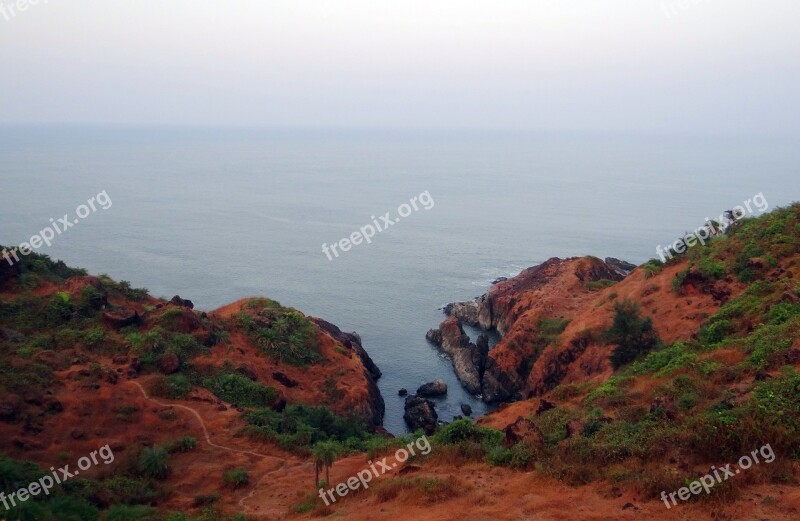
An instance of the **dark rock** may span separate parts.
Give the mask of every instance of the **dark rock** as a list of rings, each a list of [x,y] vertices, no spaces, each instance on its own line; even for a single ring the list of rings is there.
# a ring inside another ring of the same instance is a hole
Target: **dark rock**
[[[538,407],[535,413],[537,416],[549,410],[556,408],[556,405],[549,401],[544,399],[541,399]]]
[[[768,373],[762,370],[757,372],[754,378],[754,381],[763,381],[773,378]]]
[[[81,440],[86,439],[86,434],[84,430],[80,429],[74,429],[70,432],[70,436],[75,440]]]
[[[103,312],[103,319],[107,324],[116,329],[120,329],[124,327],[136,324],[140,324],[142,321],[140,316],[137,311],[126,307],[122,307],[109,311]]]
[[[677,416],[677,408],[669,397],[655,397],[650,406],[650,414],[663,414],[664,417],[671,420]]]
[[[463,416],[459,415],[455,415],[454,417],[453,415],[453,421],[457,421],[458,420],[463,419]]]
[[[166,353],[159,358],[158,363],[158,368],[162,373],[167,375],[177,373],[181,366],[180,358],[176,354],[172,353]]]
[[[15,395],[5,395],[0,402],[0,421],[7,423],[14,423],[19,420],[19,416],[23,405],[21,398]]]
[[[257,381],[258,379],[257,373],[248,365],[242,364],[237,367],[236,370],[237,373],[253,381]]]
[[[447,394],[447,384],[442,380],[435,380],[435,381],[424,384],[417,389],[417,395],[427,398],[432,397],[436,397],[443,396]]]
[[[503,446],[509,448],[516,444],[521,442],[527,445],[534,446],[538,446],[544,444],[544,436],[532,421],[521,416],[513,423],[506,426],[503,430],[505,437],[503,441]]]
[[[104,374],[104,380],[108,383],[114,385],[118,383],[119,378],[117,373],[113,371],[109,371]]]
[[[404,419],[406,423],[411,430],[423,429],[429,435],[433,433],[436,429],[438,418],[433,402],[420,396],[413,395],[406,398],[404,409],[405,407]]]
[[[629,502],[622,507],[623,510],[632,509],[630,508],[636,509],[635,505]]]
[[[627,276],[630,272],[634,270],[637,266],[629,262],[611,257],[605,258],[605,263],[613,269],[617,273],[623,277]]]
[[[407,396],[408,392],[407,389],[403,388],[402,388],[398,391],[398,395],[402,397],[403,397]]]
[[[194,309],[194,305],[191,300],[183,299],[180,296],[176,295],[169,302],[173,304],[182,307],[186,307],[190,309]]]
[[[402,476],[411,473],[417,472],[421,470],[422,468],[421,466],[412,464],[408,464],[402,467],[398,472],[398,475]]]
[[[461,403],[460,406],[462,413],[466,416],[471,416],[472,414],[472,409],[470,405]]]
[[[298,382],[290,378],[284,374],[280,372],[273,372],[272,375],[274,379],[286,387],[293,388],[297,386]]]
[[[129,368],[130,371],[135,373],[138,374],[141,370],[141,363],[139,358],[137,357],[132,357],[130,361]]]
[[[64,412],[64,407],[62,403],[57,398],[51,397],[46,399],[43,405],[48,412],[59,413]]]
[[[574,438],[582,435],[585,427],[584,423],[579,420],[570,420],[566,425],[566,438]]]

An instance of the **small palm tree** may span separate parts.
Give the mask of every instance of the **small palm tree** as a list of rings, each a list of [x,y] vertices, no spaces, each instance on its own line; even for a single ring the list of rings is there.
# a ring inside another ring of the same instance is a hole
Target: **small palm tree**
[[[315,466],[317,470],[316,483],[319,488],[319,472],[323,466],[325,467],[326,483],[330,484],[329,472],[339,453],[339,448],[337,444],[330,441],[326,441],[317,443],[312,450],[315,460]]]

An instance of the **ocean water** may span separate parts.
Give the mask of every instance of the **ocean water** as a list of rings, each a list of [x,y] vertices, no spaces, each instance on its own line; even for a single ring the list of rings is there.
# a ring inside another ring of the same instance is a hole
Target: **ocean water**
[[[554,256],[612,256],[640,263],[656,255],[655,249],[760,192],[772,208],[800,199],[800,150],[789,140],[731,138],[598,136],[429,131],[353,130],[288,130],[164,128],[0,126],[0,245],[19,244],[104,190],[113,204],[106,210],[99,208],[39,251],[96,274],[105,273],[167,298],[177,294],[194,301],[198,309],[211,310],[243,297],[265,295],[360,334],[367,349],[384,374],[379,384],[387,404],[386,427],[394,433],[404,432],[403,402],[396,392],[440,377],[449,384],[449,395],[436,405],[443,420],[460,413],[459,403],[469,403],[479,415],[486,407],[461,389],[448,362],[424,340],[425,331],[442,321],[441,305],[482,295],[493,278],[511,275]],[[399,206],[426,191],[434,205],[414,211],[371,239],[329,261],[321,245],[335,243],[388,212],[396,219]]]

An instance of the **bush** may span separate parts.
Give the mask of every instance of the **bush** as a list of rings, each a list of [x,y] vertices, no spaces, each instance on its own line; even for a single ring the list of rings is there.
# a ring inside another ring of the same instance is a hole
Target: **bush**
[[[157,446],[152,448],[144,448],[140,454],[139,463],[139,470],[144,476],[159,479],[165,479],[169,473],[168,460],[168,452],[163,448]]]
[[[609,342],[617,345],[610,357],[613,367],[616,369],[634,360],[640,355],[649,351],[658,345],[659,339],[652,325],[652,321],[649,317],[643,319],[639,317],[640,308],[639,304],[627,299],[622,302],[615,303],[614,307],[616,312],[612,325],[604,334],[605,339]]]
[[[333,441],[342,445],[340,453],[372,451],[379,450],[386,445],[379,437],[369,433],[358,418],[340,418],[323,406],[314,407],[296,404],[287,406],[282,413],[266,408],[255,409],[245,414],[244,418],[250,425],[245,432],[252,436],[276,442],[285,449],[307,453],[310,448],[320,442]]]
[[[189,379],[184,374],[177,374],[168,376],[158,375],[152,377],[148,386],[150,394],[154,396],[172,399],[180,399],[186,396],[192,390],[192,385]]]
[[[239,374],[233,373],[227,373],[204,381],[204,386],[221,399],[236,406],[243,407],[268,407],[272,405],[277,398],[277,390],[273,387],[268,387],[261,384]]]
[[[318,329],[312,322],[301,313],[295,310],[281,307],[275,302],[264,299],[254,299],[245,304],[246,311],[241,312],[238,316],[239,325],[244,331],[259,347],[267,355],[295,366],[303,366],[316,363],[322,359],[319,350]],[[251,314],[250,311],[255,311],[256,315]]]
[[[703,327],[698,334],[700,341],[705,344],[708,345],[716,344],[720,342],[734,330],[733,324],[729,320],[721,319],[722,320],[717,320]]]
[[[249,483],[249,475],[246,469],[241,468],[237,468],[237,469],[224,473],[223,478],[223,482],[228,486],[235,489],[245,486]]]
[[[106,521],[147,521],[155,519],[156,510],[151,507],[145,506],[116,505],[109,509],[105,516]]]
[[[179,453],[185,453],[190,451],[194,449],[197,445],[197,441],[194,437],[190,437],[186,436],[174,442],[169,444],[169,452],[172,453],[178,452]]]

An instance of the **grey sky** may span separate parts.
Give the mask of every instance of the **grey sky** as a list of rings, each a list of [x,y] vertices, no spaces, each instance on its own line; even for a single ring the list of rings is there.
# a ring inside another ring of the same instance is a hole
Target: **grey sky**
[[[791,135],[800,135],[800,1],[794,0],[538,0],[512,1],[428,0],[289,0],[51,0],[8,13],[13,0],[0,0],[0,76],[0,122],[53,122],[434,127]]]

